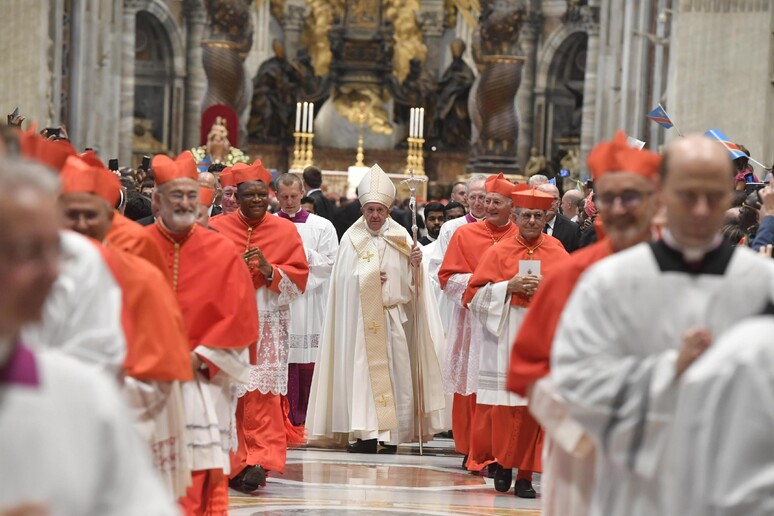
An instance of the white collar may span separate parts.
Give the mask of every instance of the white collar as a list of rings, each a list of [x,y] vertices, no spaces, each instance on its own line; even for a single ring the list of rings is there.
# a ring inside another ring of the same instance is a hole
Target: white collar
[[[306,196],[308,196],[312,193],[319,191],[321,191],[321,189],[319,188],[313,188],[315,189],[310,189],[306,194]]]
[[[662,232],[662,238],[667,246],[682,253],[683,257],[686,262],[696,262],[702,260],[706,254],[714,250],[720,246],[723,240],[722,235],[716,234],[710,242],[702,246],[696,247],[688,247],[678,242],[667,228],[664,228]]]
[[[553,229],[556,221],[557,219],[557,215],[555,214],[553,218],[546,223],[547,225]]]

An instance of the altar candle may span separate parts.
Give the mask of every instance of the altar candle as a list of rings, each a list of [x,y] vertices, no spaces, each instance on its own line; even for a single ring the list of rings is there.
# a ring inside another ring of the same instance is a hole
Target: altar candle
[[[409,133],[409,138],[413,138],[414,124],[415,112],[415,108],[410,108],[410,112]]]
[[[307,126],[308,112],[308,102],[304,102],[303,105],[303,109],[302,126],[300,127],[304,128],[301,130],[305,130]]]
[[[300,130],[301,118],[301,102],[297,102],[296,116],[295,127],[295,132],[299,132]]]
[[[314,132],[313,128],[314,112],[314,103],[312,102],[310,103],[309,104],[309,110],[308,127],[308,131],[306,132],[312,133]]]
[[[419,139],[423,137],[424,129],[424,108],[420,108],[419,111],[418,135]]]

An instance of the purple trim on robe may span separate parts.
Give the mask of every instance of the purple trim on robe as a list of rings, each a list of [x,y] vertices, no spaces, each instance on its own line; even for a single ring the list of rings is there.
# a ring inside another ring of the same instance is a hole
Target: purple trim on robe
[[[0,369],[0,384],[11,384],[26,385],[32,387],[39,385],[39,378],[36,358],[33,352],[21,344],[17,344],[6,363]]]
[[[277,212],[279,217],[284,218],[292,222],[297,223],[305,223],[309,217],[309,213],[304,208],[300,208],[298,212],[296,212],[295,216],[291,217],[283,211],[281,210]]]
[[[465,216],[467,223],[473,223],[478,221],[469,213],[468,212]]]

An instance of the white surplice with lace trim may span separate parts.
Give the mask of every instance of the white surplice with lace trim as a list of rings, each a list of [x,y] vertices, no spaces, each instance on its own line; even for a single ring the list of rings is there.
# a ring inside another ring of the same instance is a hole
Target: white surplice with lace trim
[[[237,394],[240,398],[247,392],[258,390],[261,394],[287,395],[288,360],[290,323],[290,303],[302,295],[302,291],[286,276],[282,272],[281,268],[277,267],[274,272],[281,275],[279,283],[280,294],[275,293],[265,286],[260,288],[255,292],[258,306],[259,328],[259,339],[256,345],[256,357],[254,363],[250,366],[249,381],[237,387]]]

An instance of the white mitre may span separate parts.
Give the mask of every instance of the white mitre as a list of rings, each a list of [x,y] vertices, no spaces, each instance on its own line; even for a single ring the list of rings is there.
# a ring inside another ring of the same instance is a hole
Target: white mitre
[[[369,171],[363,178],[358,187],[358,197],[362,206],[368,203],[374,202],[379,203],[389,208],[392,206],[396,195],[396,188],[393,182],[381,168],[378,164],[374,164]]]

